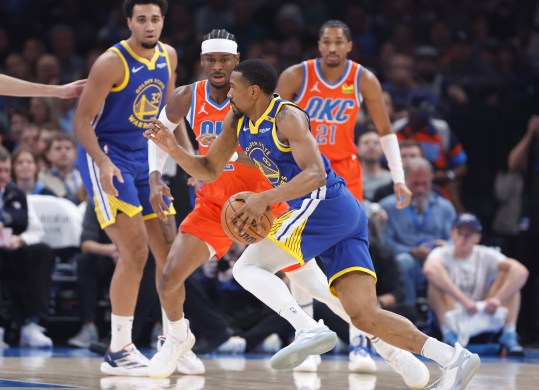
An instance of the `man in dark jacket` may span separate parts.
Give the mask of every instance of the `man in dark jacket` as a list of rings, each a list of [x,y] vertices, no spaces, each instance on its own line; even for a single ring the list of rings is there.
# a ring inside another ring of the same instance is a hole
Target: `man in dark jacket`
[[[54,264],[54,254],[48,245],[39,242],[43,235],[43,227],[34,212],[29,207],[25,193],[16,187],[11,181],[11,163],[9,151],[0,146],[0,274],[4,282],[9,281],[8,285],[12,285],[13,281],[22,282],[22,290],[19,283],[16,288],[11,289],[13,298],[17,304],[13,308],[20,308],[22,318],[24,322],[20,332],[20,346],[35,347],[52,347],[52,340],[43,334],[44,329],[38,325],[39,319],[46,312],[49,295],[51,276]]]

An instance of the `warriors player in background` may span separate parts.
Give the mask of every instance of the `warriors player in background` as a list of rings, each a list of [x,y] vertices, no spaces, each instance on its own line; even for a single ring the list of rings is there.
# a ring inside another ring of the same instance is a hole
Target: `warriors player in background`
[[[101,372],[111,375],[147,376],[149,360],[140,353],[132,342],[131,333],[134,311],[144,266],[148,256],[149,244],[157,264],[156,275],[160,273],[176,231],[174,215],[167,217],[166,221],[160,221],[153,212],[149,201],[150,191],[148,180],[148,148],[142,131],[151,118],[157,115],[174,87],[174,76],[177,64],[177,55],[173,48],[159,41],[168,4],[166,0],[124,0],[124,10],[131,35],[127,40],[119,42],[100,56],[93,65],[75,115],[74,130],[82,147],[79,151],[79,169],[90,200],[94,206],[99,222],[119,251],[119,257],[110,286],[110,298],[112,306],[111,325],[111,344],[101,365]]]
[[[322,153],[330,160],[332,169],[346,180],[346,186],[359,201],[363,201],[362,182],[360,163],[356,153],[357,148],[354,142],[354,130],[361,103],[365,102],[369,113],[381,136],[380,143],[387,158],[389,153],[398,153],[398,148],[393,152],[390,146],[395,138],[385,106],[379,81],[374,74],[357,63],[346,58],[352,47],[351,32],[347,25],[337,20],[329,20],[320,27],[319,44],[320,58],[309,60],[288,68],[280,76],[276,91],[283,99],[292,101],[305,110],[310,117],[312,132]],[[369,352],[367,338],[355,328],[350,327],[350,343],[353,349],[350,353],[349,370],[369,373],[376,371],[376,365]],[[292,282],[291,287],[294,297],[307,312],[312,315],[312,293],[307,293]],[[285,270],[289,275],[314,272],[294,266]],[[391,169],[393,183],[404,183],[404,176],[398,176],[399,170]],[[320,360],[315,357],[310,357],[304,364],[308,370]],[[316,267],[315,262],[308,262],[308,267]],[[297,278],[309,278],[305,275]]]

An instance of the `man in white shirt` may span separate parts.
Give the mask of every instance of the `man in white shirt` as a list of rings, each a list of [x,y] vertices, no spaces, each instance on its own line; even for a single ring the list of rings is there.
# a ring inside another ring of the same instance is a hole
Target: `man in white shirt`
[[[480,245],[482,226],[477,217],[471,214],[461,214],[454,223],[451,234],[452,243],[434,249],[427,257],[423,270],[429,282],[428,295],[430,303],[440,323],[445,342],[452,344],[460,337],[456,330],[460,326],[450,323],[451,315],[458,313],[460,321],[470,320],[475,322],[476,333],[492,329],[492,325],[506,312],[505,321],[501,322],[498,329],[503,328],[499,342],[509,355],[522,356],[524,351],[518,342],[518,336],[516,332],[516,323],[520,306],[520,291],[528,276],[528,270],[516,260],[507,257],[495,249]]]

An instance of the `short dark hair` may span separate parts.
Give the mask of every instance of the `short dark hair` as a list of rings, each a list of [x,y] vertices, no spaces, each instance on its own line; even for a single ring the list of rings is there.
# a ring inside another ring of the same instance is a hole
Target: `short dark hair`
[[[124,13],[127,18],[131,18],[132,16],[133,9],[135,5],[144,4],[154,4],[160,7],[162,17],[166,14],[168,7],[168,0],[124,0],[123,7]]]
[[[6,161],[10,160],[10,153],[4,146],[0,145],[0,161]]]
[[[352,40],[351,29],[343,22],[339,20],[329,20],[322,24],[322,25],[319,30],[319,38],[321,38],[326,28],[338,28],[342,29],[344,34],[349,42],[350,41]]]
[[[252,85],[258,85],[264,93],[271,95],[275,90],[277,83],[277,74],[273,67],[268,62],[258,59],[250,59],[242,62],[235,67],[234,71],[241,73],[244,78]]]
[[[231,33],[224,29],[214,29],[209,33],[205,35],[203,39],[204,41],[212,39],[227,39],[232,41],[236,41],[235,35]]]

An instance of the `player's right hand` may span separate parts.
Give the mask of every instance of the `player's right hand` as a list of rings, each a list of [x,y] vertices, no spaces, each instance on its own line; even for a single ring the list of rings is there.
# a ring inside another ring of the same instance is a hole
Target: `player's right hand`
[[[167,129],[165,125],[156,118],[150,118],[151,123],[148,124],[143,134],[146,138],[155,143],[155,144],[169,155],[172,155],[172,151],[179,148],[175,136],[171,131]]]
[[[162,221],[166,221],[167,217],[166,213],[169,212],[169,207],[163,198],[163,197],[167,197],[171,201],[174,199],[171,194],[170,188],[161,180],[160,175],[154,177],[152,173],[152,175],[149,182],[150,186],[150,202],[153,210]]]
[[[104,191],[109,195],[118,196],[118,192],[113,183],[113,178],[116,177],[119,182],[122,183],[124,182],[121,172],[117,166],[113,164],[111,160],[107,158],[105,161],[98,165],[100,173],[100,183]]]

